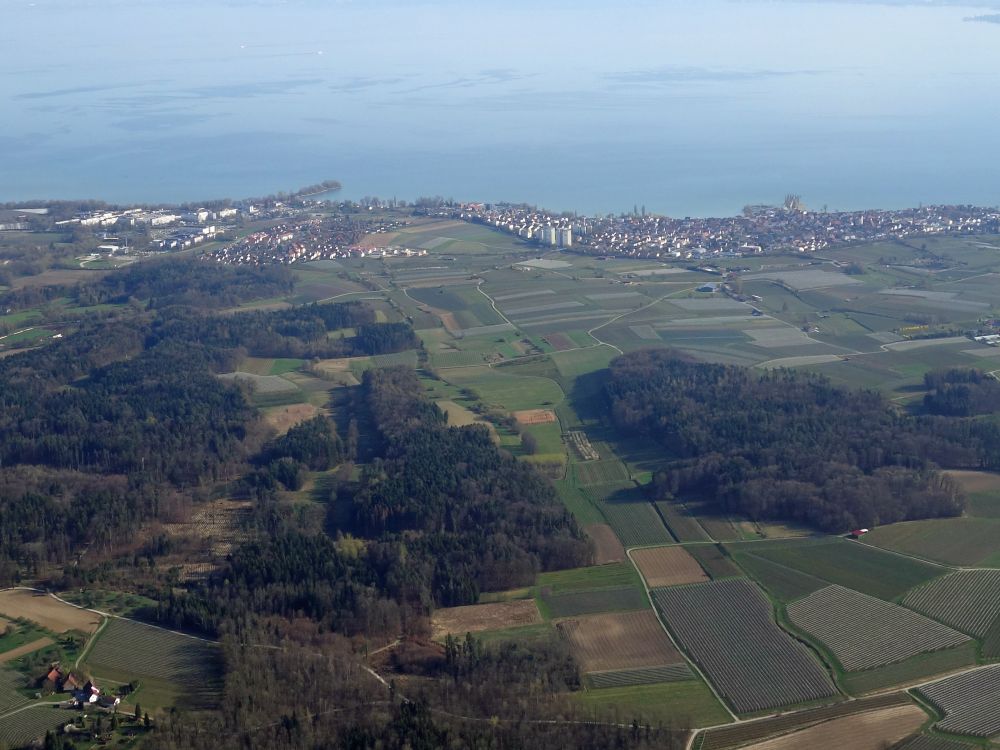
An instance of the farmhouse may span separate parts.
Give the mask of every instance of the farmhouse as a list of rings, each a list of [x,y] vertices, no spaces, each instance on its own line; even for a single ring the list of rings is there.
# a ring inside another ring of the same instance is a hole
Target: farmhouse
[[[73,693],[73,695],[79,707],[84,707],[88,705],[92,705],[108,709],[117,707],[121,701],[120,697],[107,693],[102,693],[101,689],[94,684],[93,681],[88,681],[83,687]]]
[[[850,537],[854,539],[859,539],[870,531],[866,528],[861,529],[855,529],[850,532]]]

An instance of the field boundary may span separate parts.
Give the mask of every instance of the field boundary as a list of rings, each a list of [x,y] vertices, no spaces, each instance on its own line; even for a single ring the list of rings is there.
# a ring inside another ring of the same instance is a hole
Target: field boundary
[[[665,623],[659,610],[655,605],[648,585],[632,556],[632,550],[627,548],[626,553],[630,562],[637,572],[642,582],[643,587],[657,621],[671,643],[684,658],[692,672],[700,678],[708,687],[712,694],[736,724],[741,721],[722,698],[714,686],[701,669],[688,655],[685,650],[681,648]],[[692,729],[686,750],[690,750],[695,737],[699,730]]]

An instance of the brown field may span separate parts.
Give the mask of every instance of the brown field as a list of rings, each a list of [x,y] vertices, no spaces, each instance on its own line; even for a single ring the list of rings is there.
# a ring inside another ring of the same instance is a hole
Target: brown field
[[[916,705],[903,705],[835,719],[794,733],[749,746],[746,750],[800,750],[805,747],[814,750],[881,750],[895,745],[918,730],[929,717]]]
[[[34,641],[0,654],[0,664],[10,661],[26,654],[32,653],[44,647],[51,645],[54,641],[50,638],[44,637]]]
[[[252,506],[251,501],[237,501],[226,499],[218,499],[199,506],[187,522],[163,524],[163,529],[168,534],[174,536],[192,536],[209,542],[212,554],[219,556],[230,554],[235,546],[246,541],[246,534],[240,530],[240,520],[249,513]]]
[[[385,232],[379,233],[369,234],[362,238],[358,245],[365,247],[380,248],[388,247],[396,243],[400,236],[400,232]]]
[[[24,618],[32,621],[51,631],[58,633],[76,630],[88,633],[94,633],[101,624],[101,617],[94,613],[62,602],[48,595],[22,589],[0,591],[0,613],[9,618]]]
[[[53,269],[46,270],[40,274],[15,278],[10,285],[12,289],[53,285],[73,285],[83,281],[95,281],[108,274],[109,270],[71,269]]]
[[[570,339],[567,335],[559,333],[552,333],[542,337],[557,351],[564,351],[577,348],[577,344]]]
[[[449,400],[436,401],[437,406],[447,415],[449,426],[460,427],[475,424],[480,424],[486,426],[490,432],[492,440],[499,445],[499,436],[494,425],[490,422],[477,416],[474,412],[461,405]]]
[[[529,409],[531,410],[514,411],[513,415],[517,422],[524,425],[552,423],[557,421],[554,411],[547,409]]]
[[[448,634],[461,635],[466,633],[509,628],[540,623],[542,619],[534,599],[525,599],[505,602],[454,607],[437,610],[432,616],[433,638],[439,639]]]
[[[681,546],[634,550],[632,557],[650,588],[655,588],[708,581],[709,577],[695,559]]]
[[[564,620],[558,624],[558,628],[569,640],[573,650],[584,672],[631,669],[680,663],[684,661],[665,633],[655,615],[650,609],[636,612],[603,614]]]
[[[295,404],[290,406],[276,407],[264,410],[264,421],[276,430],[280,435],[284,435],[291,428],[320,414],[319,408],[311,404]]]
[[[335,359],[325,359],[316,363],[316,369],[321,372],[337,373],[350,371],[351,358],[337,358]]]
[[[600,565],[616,562],[625,561],[625,550],[617,536],[608,524],[591,524],[584,528],[585,533],[593,540],[595,548],[595,564]]]
[[[964,491],[974,493],[996,491],[1000,490],[1000,474],[988,472],[960,470],[950,470],[942,472],[957,481]]]

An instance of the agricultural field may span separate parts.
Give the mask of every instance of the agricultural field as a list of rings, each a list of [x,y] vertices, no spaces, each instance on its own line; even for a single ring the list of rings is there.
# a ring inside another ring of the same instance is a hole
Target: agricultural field
[[[573,617],[597,613],[649,609],[649,603],[641,584],[641,579],[629,562],[539,574],[536,584],[538,607],[547,618]]]
[[[0,653],[0,664],[18,659],[20,657],[32,653],[48,646],[53,645],[54,641],[48,637],[43,637],[27,642],[22,645]]]
[[[571,699],[579,706],[584,717],[589,719],[618,722],[625,716],[638,718],[641,723],[660,724],[664,726],[687,727],[716,725],[728,722],[731,718],[706,685],[698,679],[680,682],[672,681],[655,684],[585,690],[571,694]]]
[[[823,580],[890,601],[895,600],[914,587],[947,572],[945,568],[892,554],[855,542],[838,539],[791,545],[783,544],[761,544],[751,546],[755,555]]]
[[[736,554],[736,561],[752,577],[776,598],[784,602],[791,602],[806,596],[827,586],[827,582],[803,572],[785,566],[754,554],[748,552]]]
[[[653,611],[648,608],[644,611],[627,613],[602,614],[560,621],[557,625],[558,630],[569,642],[578,662],[584,673],[627,670],[683,664],[684,659],[674,646],[662,628]]]
[[[674,541],[653,505],[644,499],[633,483],[622,482],[614,484],[589,486],[583,489],[583,493],[600,511],[614,530],[625,547],[648,546],[670,544]]]
[[[29,701],[19,690],[26,687],[26,679],[22,674],[0,666],[0,716],[27,704]]]
[[[625,561],[625,549],[611,527],[604,523],[594,523],[583,527],[584,531],[594,544],[595,564],[600,565]]]
[[[666,501],[656,501],[655,506],[672,534],[679,542],[688,542],[709,541],[710,537],[688,507],[682,503]]]
[[[0,590],[0,614],[10,618],[22,618],[30,620],[55,633],[65,633],[71,631],[79,631],[83,633],[94,633],[102,622],[101,616],[97,614],[60,601],[50,595],[25,589]]]
[[[112,682],[140,681],[142,687],[136,697],[146,705],[179,705],[183,707],[203,707],[216,705],[221,689],[221,655],[219,647],[213,643],[130,620],[112,617],[98,635],[85,658],[85,665],[97,678]]]
[[[909,696],[901,692],[897,692],[848,702],[842,702],[822,707],[787,713],[774,717],[748,721],[737,725],[700,732],[694,743],[695,750],[727,750],[784,735],[792,731],[820,724],[843,717],[850,717],[885,708],[914,705]]]
[[[447,634],[457,635],[488,630],[499,630],[541,623],[542,619],[534,599],[525,599],[438,609],[432,615],[432,630],[434,639],[443,639]]]
[[[574,476],[578,485],[582,487],[586,486],[610,484],[629,480],[629,474],[627,469],[621,461],[616,459],[608,459],[577,463],[573,465]]]
[[[944,718],[935,724],[938,729],[955,734],[986,738],[994,738],[1000,735],[1000,665],[993,665],[938,681],[921,687],[920,691],[933,705],[944,713]]]
[[[861,671],[901,661],[921,653],[950,649],[969,640],[967,636],[900,606],[838,586],[827,586],[789,605],[787,610],[789,618],[795,626],[815,638],[828,648],[846,672]]]
[[[543,593],[559,594],[615,587],[632,587],[642,590],[641,580],[632,565],[626,562],[601,566],[594,566],[540,573],[535,583]]]
[[[7,747],[23,747],[45,736],[48,731],[53,730],[70,723],[76,718],[77,712],[49,704],[42,703],[25,708],[0,718],[0,745]]]
[[[837,692],[828,675],[806,647],[794,640],[778,627],[773,620],[770,603],[753,584],[745,579],[729,579],[710,583],[655,590],[652,598],[682,647],[702,668],[720,693],[737,713],[748,714],[835,696]]]
[[[803,747],[812,750],[880,750],[894,745],[918,731],[927,718],[926,714],[915,704],[886,708],[836,719],[781,737],[748,746],[747,750],[798,750]]]
[[[851,695],[863,695],[895,686],[911,685],[926,681],[935,677],[955,672],[974,666],[978,663],[977,642],[970,640],[963,644],[949,649],[920,654],[900,662],[868,670],[843,674],[840,679],[841,686]]]
[[[712,579],[716,579],[743,576],[743,571],[738,568],[717,544],[698,544],[686,546],[687,550],[697,561]]]
[[[599,672],[593,672],[586,675],[586,681],[589,686],[594,689],[663,683],[668,682],[679,682],[697,679],[686,662],[667,666],[620,670],[611,670]]]
[[[924,735],[919,735],[905,742],[897,748],[900,750],[972,750],[972,746],[965,743],[939,737]]]
[[[958,566],[1000,565],[1000,519],[963,517],[904,522],[876,528],[865,536],[864,543],[935,561]]]
[[[643,591],[633,587],[618,587],[603,589],[556,594],[539,594],[539,606],[549,618],[562,618],[607,612],[630,611],[648,608],[650,602]]]
[[[992,625],[1000,619],[1000,571],[971,570],[955,572],[933,581],[911,592],[903,601],[904,605],[947,624],[956,629],[978,638],[986,637]]]
[[[671,547],[648,548],[632,551],[631,556],[650,589],[685,584],[708,582],[709,577],[698,562],[684,547],[673,546]]]
[[[982,518],[1000,518],[1000,474],[976,471],[949,471],[945,473],[958,482],[961,487],[966,494],[967,502],[967,515]]]

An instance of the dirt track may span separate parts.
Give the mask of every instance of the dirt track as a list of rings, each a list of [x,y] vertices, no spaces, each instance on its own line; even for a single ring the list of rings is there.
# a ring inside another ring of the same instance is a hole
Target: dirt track
[[[0,664],[10,661],[26,654],[32,653],[40,649],[53,643],[51,638],[45,637],[25,644],[16,648],[0,654]]]

